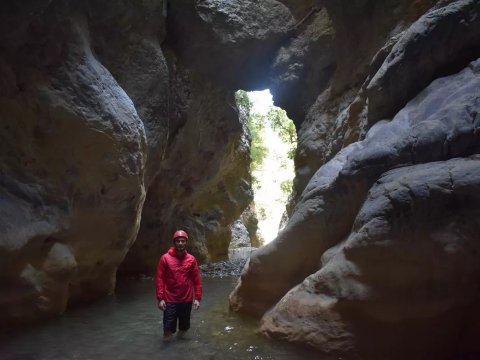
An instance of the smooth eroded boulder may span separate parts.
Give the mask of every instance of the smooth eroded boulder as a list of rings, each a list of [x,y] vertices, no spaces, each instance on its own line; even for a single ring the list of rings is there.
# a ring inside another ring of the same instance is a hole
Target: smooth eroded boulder
[[[90,46],[87,20],[81,16],[63,17],[69,6],[56,4],[54,12],[37,17],[24,28],[8,35],[12,38],[18,35],[18,42],[5,42],[8,51],[2,55],[1,72],[13,74],[0,93],[0,146],[1,152],[0,214],[0,254],[2,325],[12,322],[27,322],[45,316],[62,313],[68,303],[89,300],[114,291],[116,271],[136,236],[145,193],[144,182],[146,141],[144,127],[131,100],[107,70],[94,56]],[[31,56],[24,57],[28,50]]]
[[[404,167],[386,172],[373,186],[357,216],[351,233],[345,241],[325,252],[320,270],[306,278],[301,284],[290,291],[262,319],[261,332],[268,335],[308,344],[322,351],[342,354],[361,353],[368,358],[423,358],[427,357],[448,358],[457,351],[460,344],[471,348],[476,343],[466,343],[480,334],[477,322],[479,294],[477,284],[480,279],[480,242],[477,235],[480,230],[479,211],[480,195],[480,157],[474,157]]]

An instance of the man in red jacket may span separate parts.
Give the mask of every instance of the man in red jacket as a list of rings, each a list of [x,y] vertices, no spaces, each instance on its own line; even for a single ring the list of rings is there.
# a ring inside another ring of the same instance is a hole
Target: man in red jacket
[[[164,340],[168,341],[172,339],[173,334],[176,332],[178,319],[179,335],[187,331],[190,327],[190,318],[192,307],[196,310],[199,310],[202,293],[202,288],[200,275],[196,258],[186,251],[188,236],[186,232],[182,230],[177,230],[173,236],[173,245],[160,259],[157,267],[156,278],[156,294],[158,301],[158,306],[163,312]]]

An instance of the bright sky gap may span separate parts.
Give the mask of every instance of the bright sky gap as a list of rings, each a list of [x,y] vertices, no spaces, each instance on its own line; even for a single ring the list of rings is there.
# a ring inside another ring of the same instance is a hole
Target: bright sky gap
[[[263,135],[264,143],[268,150],[268,153],[261,167],[253,173],[258,182],[254,184],[254,199],[257,212],[259,215],[259,232],[263,239],[265,244],[272,241],[278,234],[281,219],[289,196],[281,188],[281,183],[287,181],[292,181],[294,176],[294,167],[293,160],[288,158],[287,154],[292,144],[285,143],[275,131],[267,123]],[[248,92],[248,97],[253,104],[252,113],[258,113],[264,115],[274,106],[272,96],[268,89],[263,91],[258,91]]]

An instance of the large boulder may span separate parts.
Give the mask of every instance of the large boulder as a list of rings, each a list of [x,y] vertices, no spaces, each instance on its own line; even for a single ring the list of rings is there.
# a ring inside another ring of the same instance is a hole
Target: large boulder
[[[479,293],[476,285],[480,279],[480,243],[477,235],[480,230],[479,212],[480,192],[480,156],[404,167],[386,172],[373,186],[357,216],[351,233],[344,241],[324,253],[320,269],[291,290],[262,319],[261,332],[268,335],[308,344],[324,352],[342,354],[360,353],[368,358],[446,358],[460,349],[479,350],[477,341],[471,341],[480,334],[478,305]]]

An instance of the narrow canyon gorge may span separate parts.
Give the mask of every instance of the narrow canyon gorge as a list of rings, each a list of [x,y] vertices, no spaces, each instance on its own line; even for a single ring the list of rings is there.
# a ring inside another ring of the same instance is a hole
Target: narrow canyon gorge
[[[454,359],[462,354],[480,354],[480,214],[480,0],[111,0],[4,0],[0,8],[0,330],[25,326],[58,316],[75,305],[96,300],[114,292],[117,278],[153,274],[160,255],[170,246],[173,231],[184,227],[191,237],[190,250],[202,264],[224,259],[238,229],[256,246],[250,150],[251,140],[245,114],[236,102],[235,92],[270,89],[275,105],[283,108],[295,124],[298,140],[292,193],[287,208],[288,221],[274,241],[259,248],[251,255],[228,301],[233,312],[258,319],[261,335],[306,346],[321,353],[348,359]]]

